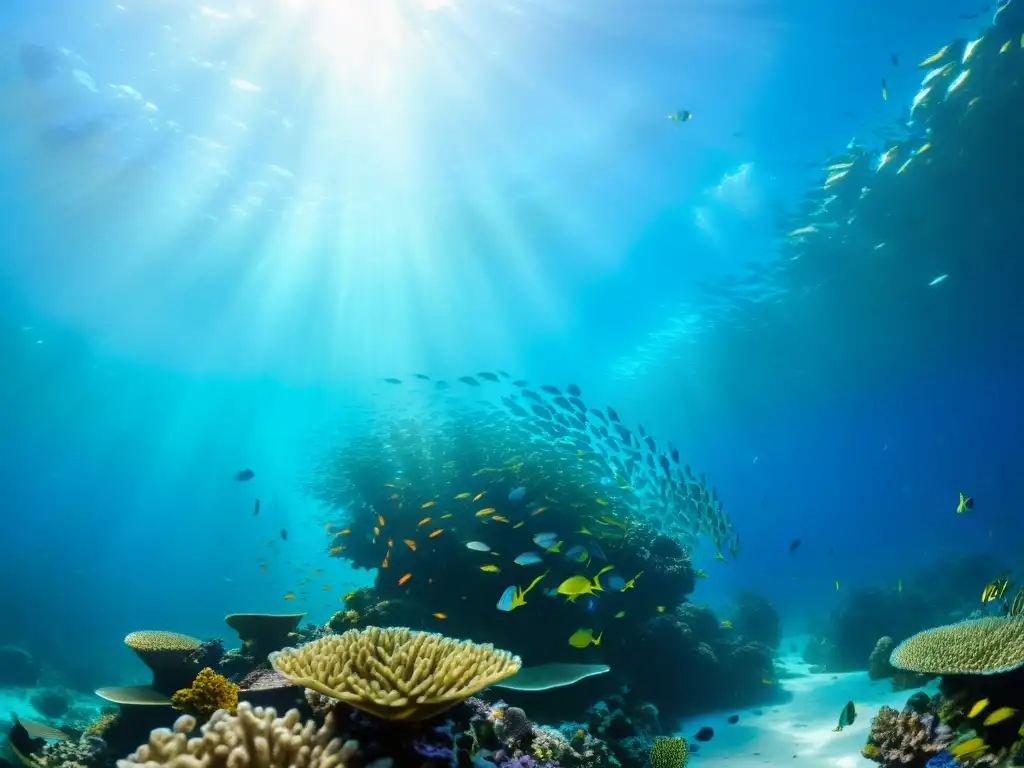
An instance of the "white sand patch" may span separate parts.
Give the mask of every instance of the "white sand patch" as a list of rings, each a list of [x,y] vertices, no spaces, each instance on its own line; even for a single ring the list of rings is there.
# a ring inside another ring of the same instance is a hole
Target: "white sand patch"
[[[797,655],[780,657],[780,663],[791,677],[777,684],[794,697],[788,703],[719,713],[708,717],[688,718],[680,734],[691,741],[699,728],[706,725],[715,730],[712,741],[701,743],[690,765],[708,767],[727,763],[730,768],[751,768],[771,763],[776,766],[790,764],[794,768],[878,768],[876,764],[860,755],[867,738],[871,721],[881,706],[888,705],[900,709],[915,691],[892,692],[890,681],[871,682],[865,672],[838,674],[813,674]],[[839,732],[834,732],[842,708],[851,699],[858,709],[855,723]],[[739,715],[739,723],[729,725],[727,718],[734,714]],[[925,689],[930,696],[935,690]]]

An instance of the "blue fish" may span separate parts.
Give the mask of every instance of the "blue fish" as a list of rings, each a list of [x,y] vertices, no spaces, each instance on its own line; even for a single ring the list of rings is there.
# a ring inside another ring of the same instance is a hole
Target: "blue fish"
[[[581,545],[575,545],[565,553],[566,558],[579,563],[589,560],[590,555],[587,549]]]
[[[526,494],[526,487],[517,487],[510,492],[507,499],[511,502],[517,502],[522,501]]]
[[[625,587],[626,582],[624,578],[616,573],[612,573],[607,580],[607,586],[610,591],[622,591],[623,587]]]
[[[533,538],[534,543],[543,548],[547,549],[554,545],[558,540],[557,534],[550,532],[536,534]]]
[[[517,556],[514,561],[518,565],[524,566],[536,564],[542,561],[541,555],[535,552],[529,551],[530,552],[525,552]]]
[[[505,611],[509,611],[513,610],[513,601],[517,591],[517,586],[509,586],[502,594],[496,606],[498,610]]]

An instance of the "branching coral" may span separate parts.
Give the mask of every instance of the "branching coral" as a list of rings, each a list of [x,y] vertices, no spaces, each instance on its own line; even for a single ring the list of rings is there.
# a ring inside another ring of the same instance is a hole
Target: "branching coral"
[[[915,672],[941,675],[956,674],[998,674],[1014,670],[1024,665],[1024,617],[1004,617],[1000,616],[964,621],[919,632],[901,643],[892,651],[890,663],[899,669]]]
[[[118,768],[265,768],[343,768],[358,752],[358,744],[353,741],[344,742],[336,736],[334,716],[330,714],[321,728],[312,719],[302,724],[299,712],[291,709],[280,719],[272,708],[254,708],[245,701],[238,706],[237,716],[220,709],[201,730],[201,735],[191,738],[187,735],[196,729],[196,719],[187,715],[179,717],[172,730],[159,729],[152,732],[148,743],[139,747],[129,758],[117,761]]]
[[[293,682],[349,704],[378,717],[393,720],[422,720],[444,711],[482,689],[516,673],[522,665],[519,657],[492,646],[457,640],[433,633],[415,632],[403,627],[389,628],[368,627],[322,638],[297,649],[286,649],[270,656],[274,668]]]
[[[210,668],[204,668],[198,674],[190,687],[178,690],[171,698],[172,706],[176,709],[198,715],[206,715],[222,709],[234,712],[238,705],[239,686],[230,682],[223,676],[215,672]]]
[[[862,751],[863,755],[883,765],[923,766],[928,759],[946,748],[952,740],[952,733],[930,713],[920,714],[908,708],[901,712],[884,705],[872,721],[868,743]]]

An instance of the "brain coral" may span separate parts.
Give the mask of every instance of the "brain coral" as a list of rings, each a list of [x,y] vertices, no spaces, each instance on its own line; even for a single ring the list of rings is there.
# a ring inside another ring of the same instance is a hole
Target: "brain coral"
[[[920,632],[903,641],[892,651],[890,662],[895,668],[920,673],[945,675],[958,674],[997,674],[1014,670],[1024,665],[1024,617],[987,617],[938,627]]]
[[[436,633],[416,632],[404,627],[387,628],[367,627],[317,639],[298,649],[290,648],[270,655],[275,669],[294,683],[347,703],[378,717],[391,720],[421,720],[442,712],[475,693],[519,671],[521,664],[519,657],[491,646],[448,638]]]

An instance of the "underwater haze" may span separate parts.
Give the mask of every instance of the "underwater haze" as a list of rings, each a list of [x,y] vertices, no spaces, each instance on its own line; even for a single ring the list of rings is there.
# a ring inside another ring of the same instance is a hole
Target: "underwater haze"
[[[631,590],[640,603],[574,599],[603,646],[552,639],[552,657],[526,661],[598,661],[621,624],[637,626],[678,603],[704,603],[723,617],[750,592],[771,603],[786,637],[825,636],[852,603],[898,614],[894,601],[920,597],[920,624],[903,636],[972,610],[1017,613],[982,594],[1024,548],[1019,471],[1024,446],[1024,0],[6,0],[0,8],[0,645],[20,648],[76,691],[145,680],[145,669],[124,649],[123,636],[138,629],[223,638],[225,614],[304,612],[316,625],[352,608],[345,595],[374,589],[381,600],[419,602],[402,624],[496,644],[514,635],[500,628],[540,603],[553,609],[574,569],[619,601],[631,527],[678,544],[697,580],[685,590],[643,597],[644,575]],[[421,588],[450,576],[472,542],[497,550],[457,576],[474,608],[464,615]],[[542,573],[513,557],[558,564],[515,613],[501,606]],[[457,526],[459,493],[500,500]],[[780,677],[757,673],[773,697]]]

